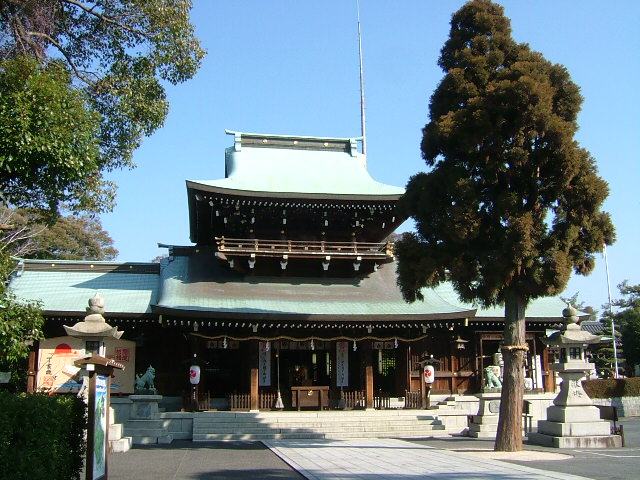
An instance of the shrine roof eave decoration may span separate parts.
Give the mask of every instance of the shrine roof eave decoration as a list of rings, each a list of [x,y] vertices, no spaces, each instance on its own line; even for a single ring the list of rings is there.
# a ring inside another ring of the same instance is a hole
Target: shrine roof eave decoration
[[[217,181],[202,181],[186,180],[189,193],[197,200],[201,198],[208,200],[207,194],[223,197],[240,197],[246,205],[256,205],[271,200],[279,200],[286,203],[303,203],[307,202],[311,204],[333,202],[337,204],[347,202],[367,202],[396,203],[405,191],[400,191],[392,193],[364,193],[344,192],[340,193],[332,192],[316,192],[286,191],[282,190],[274,191],[262,190],[240,189],[220,184],[229,179],[224,179]]]
[[[444,312],[409,314],[365,313],[359,314],[345,314],[341,313],[327,314],[296,312],[268,311],[262,311],[255,309],[223,309],[187,307],[183,308],[155,305],[151,308],[155,314],[173,318],[209,319],[216,320],[268,321],[275,322],[282,328],[295,327],[297,322],[305,322],[328,323],[352,327],[359,326],[364,328],[368,326],[376,326],[383,324],[391,326],[393,325],[456,320],[463,322],[474,316],[475,311]]]

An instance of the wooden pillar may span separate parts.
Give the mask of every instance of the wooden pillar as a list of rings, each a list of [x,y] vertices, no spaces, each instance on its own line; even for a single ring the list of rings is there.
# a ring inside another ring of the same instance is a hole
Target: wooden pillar
[[[478,380],[477,389],[480,393],[484,385],[484,356],[483,341],[483,337],[481,334],[479,337],[479,356],[477,359],[477,368],[476,366],[477,374],[477,382]]]
[[[337,341],[330,341],[329,356],[331,368],[330,375],[330,385],[329,398],[333,400],[337,399],[336,402],[340,399],[339,388],[337,385],[337,373],[336,369],[337,361]]]
[[[411,356],[412,353],[411,344],[408,344],[405,353],[405,376],[406,390],[411,392],[411,371],[412,367]]]
[[[28,359],[27,376],[27,393],[34,393],[36,390],[36,354],[37,346],[33,345],[30,348]]]
[[[370,355],[369,360],[367,365],[365,365],[365,393],[366,409],[374,409],[374,390],[373,367],[371,364]]]
[[[250,374],[251,389],[250,392],[250,410],[255,411],[259,410],[258,393],[259,378],[258,369],[257,367],[251,367]]]
[[[258,354],[258,350],[259,346],[257,341],[250,341],[249,349],[251,349],[250,356],[250,410],[256,411],[259,410],[259,367],[258,363],[259,359]]]
[[[421,404],[421,408],[424,409],[428,408],[428,393],[430,393],[427,388],[426,382],[424,380],[424,375],[421,371],[420,382]],[[430,385],[428,388],[430,389]]]
[[[555,392],[555,380],[554,371],[551,370],[550,366],[550,361],[549,348],[545,346],[543,350],[542,355],[541,365],[543,372],[543,376],[544,392]]]

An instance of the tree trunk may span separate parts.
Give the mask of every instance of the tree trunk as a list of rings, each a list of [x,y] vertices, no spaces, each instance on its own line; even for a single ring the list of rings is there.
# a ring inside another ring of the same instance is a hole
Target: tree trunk
[[[509,290],[505,298],[505,319],[504,342],[502,350],[504,365],[501,400],[497,433],[494,450],[499,451],[522,451],[522,417],[524,386],[524,360],[526,353],[525,320],[525,313],[526,301],[518,292]]]

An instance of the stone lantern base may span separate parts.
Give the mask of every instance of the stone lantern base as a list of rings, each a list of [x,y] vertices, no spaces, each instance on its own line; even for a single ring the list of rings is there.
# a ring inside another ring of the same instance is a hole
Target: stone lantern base
[[[547,408],[547,420],[538,422],[538,431],[529,434],[528,439],[530,443],[558,448],[616,448],[622,446],[622,440],[620,435],[612,435],[609,422],[600,419],[599,409],[594,406],[560,406],[554,405]]]
[[[528,438],[530,443],[559,448],[609,448],[622,446],[622,439],[620,435],[612,435],[610,422],[601,419],[599,410],[584,391],[580,380],[584,375],[583,367],[571,368],[571,365],[562,364],[555,368],[561,370],[559,374],[562,379],[561,389],[555,400],[553,405],[547,408],[547,420],[539,421],[537,433],[529,433]]]

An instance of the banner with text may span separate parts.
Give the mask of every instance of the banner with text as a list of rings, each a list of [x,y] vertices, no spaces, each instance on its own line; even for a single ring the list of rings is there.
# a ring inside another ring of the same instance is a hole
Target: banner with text
[[[348,348],[349,344],[345,341],[337,341],[336,344],[336,386],[341,387],[345,387],[349,385],[348,372],[349,367],[348,362],[348,355],[349,351]]]
[[[259,386],[271,386],[271,361],[270,346],[270,342],[259,342]]]

